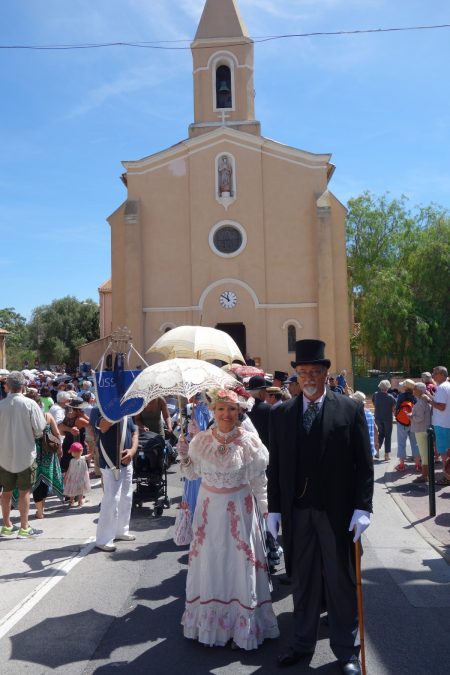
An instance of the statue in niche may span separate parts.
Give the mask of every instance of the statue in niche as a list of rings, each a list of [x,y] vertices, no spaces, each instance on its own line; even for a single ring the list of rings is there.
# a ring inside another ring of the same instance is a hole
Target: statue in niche
[[[230,160],[228,156],[224,155],[220,158],[218,165],[219,185],[219,197],[230,197],[232,194],[232,168]]]

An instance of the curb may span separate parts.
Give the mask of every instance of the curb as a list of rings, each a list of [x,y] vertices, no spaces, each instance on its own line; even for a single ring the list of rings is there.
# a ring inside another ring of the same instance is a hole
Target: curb
[[[389,494],[410,523],[424,540],[450,565],[450,554],[443,548],[443,544],[433,537],[427,529],[420,523],[415,523],[417,517],[409,508],[393,489],[393,483],[389,480],[387,471],[384,475],[385,484]]]

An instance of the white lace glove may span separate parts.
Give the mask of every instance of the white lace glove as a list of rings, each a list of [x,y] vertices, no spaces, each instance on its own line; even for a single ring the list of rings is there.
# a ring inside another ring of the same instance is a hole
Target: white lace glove
[[[188,455],[189,445],[185,437],[181,435],[176,446],[176,449],[181,460],[182,459],[186,459]]]
[[[277,539],[279,531],[281,524],[281,513],[269,513],[267,517],[266,523],[268,531],[272,534],[275,539]]]
[[[369,527],[370,523],[370,513],[366,511],[362,510],[355,509],[350,524],[349,528],[349,532],[355,530],[355,535],[352,542],[356,542],[361,536],[364,531]]]

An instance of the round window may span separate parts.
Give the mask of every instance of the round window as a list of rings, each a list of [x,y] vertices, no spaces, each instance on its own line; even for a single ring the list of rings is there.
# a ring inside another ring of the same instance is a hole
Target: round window
[[[245,231],[243,227],[236,223],[222,222],[214,226],[210,233],[209,240],[212,250],[217,254],[224,257],[234,256],[240,253],[246,245],[247,239]]]
[[[213,239],[215,247],[222,253],[228,254],[236,252],[242,246],[242,235],[235,227],[227,225],[229,226],[224,226],[217,230]]]

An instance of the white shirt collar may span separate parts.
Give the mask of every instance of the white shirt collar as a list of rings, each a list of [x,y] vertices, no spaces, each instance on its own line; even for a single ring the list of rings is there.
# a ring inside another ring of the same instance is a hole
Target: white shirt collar
[[[318,399],[317,399],[313,402],[318,405],[319,412],[322,406],[326,395],[326,391],[324,391],[323,395]],[[303,402],[303,413],[305,413],[306,409],[307,409],[309,404],[311,401],[304,395],[302,396]]]

